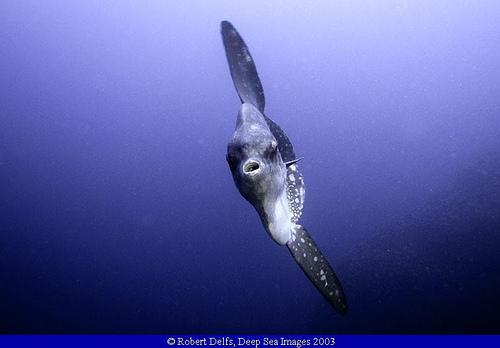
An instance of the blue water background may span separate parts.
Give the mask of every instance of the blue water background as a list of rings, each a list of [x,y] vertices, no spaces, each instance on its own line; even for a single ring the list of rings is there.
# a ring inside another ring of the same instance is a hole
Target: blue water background
[[[0,11],[0,333],[108,332],[117,333],[318,333],[500,332],[500,3],[492,1],[92,1],[3,1]],[[219,33],[219,21],[229,19],[245,38],[256,62],[267,98],[266,113],[285,129],[295,147],[306,182],[306,206],[302,220],[333,265],[343,283],[350,307],[347,317],[339,317],[312,286],[283,247],[279,247],[266,235],[254,210],[236,191],[225,160],[226,144],[234,128],[239,102],[231,81]]]

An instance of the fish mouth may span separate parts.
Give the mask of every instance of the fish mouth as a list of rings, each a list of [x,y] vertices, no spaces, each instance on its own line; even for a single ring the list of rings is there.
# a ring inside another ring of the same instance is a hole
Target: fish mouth
[[[258,174],[261,171],[262,167],[261,163],[258,161],[251,159],[252,160],[248,160],[242,165],[243,173],[246,175],[250,175],[250,176]]]

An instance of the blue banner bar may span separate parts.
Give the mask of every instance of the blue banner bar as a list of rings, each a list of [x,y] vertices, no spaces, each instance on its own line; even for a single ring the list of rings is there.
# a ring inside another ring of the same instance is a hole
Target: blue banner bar
[[[500,347],[500,335],[337,335],[268,335],[260,336],[230,335],[226,336],[216,335],[127,335],[0,335],[0,347],[5,348],[16,347],[66,347],[76,348],[83,347],[87,348],[102,347],[118,347],[122,348],[133,347],[223,347],[246,348],[279,347],[293,347],[297,348],[310,347],[338,347],[342,348],[361,347],[416,347],[420,348],[437,347]]]

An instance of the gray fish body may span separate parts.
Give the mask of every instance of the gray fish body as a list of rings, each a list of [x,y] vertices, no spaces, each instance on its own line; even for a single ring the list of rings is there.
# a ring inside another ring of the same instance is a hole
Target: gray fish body
[[[243,103],[239,111],[236,128],[228,144],[227,153],[227,160],[230,167],[235,184],[243,197],[252,204],[257,211],[266,230],[274,241],[281,245],[285,245],[291,238],[291,214],[288,203],[286,187],[286,178],[287,170],[278,148],[278,143],[268,126],[264,117],[256,107],[248,103]]]
[[[341,284],[329,263],[305,228],[298,223],[303,209],[305,193],[303,177],[298,168],[293,146],[284,131],[272,120],[264,114],[265,99],[263,89],[252,57],[245,43],[231,23],[224,20],[221,24],[221,32],[232,79],[242,103],[239,111],[235,130],[227,146],[227,160],[236,186],[241,194],[256,210],[266,231],[274,241],[280,245],[286,245],[294,259],[309,279],[337,312],[344,315],[347,311],[347,304]]]

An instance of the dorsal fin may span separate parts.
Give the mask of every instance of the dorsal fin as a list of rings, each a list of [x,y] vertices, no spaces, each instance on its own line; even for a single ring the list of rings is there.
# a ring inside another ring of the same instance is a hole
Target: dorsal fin
[[[257,109],[263,113],[265,105],[265,99],[263,89],[252,57],[245,43],[233,25],[228,21],[221,21],[221,32],[232,79],[235,87],[242,103],[249,103],[254,105]]]
[[[264,114],[265,100],[263,88],[258,75],[254,61],[247,46],[235,28],[229,21],[221,21],[221,32],[232,79],[235,87],[242,103],[249,103],[255,106],[260,112]],[[292,144],[287,136],[281,128],[272,120],[268,117],[264,116],[269,127],[276,139],[283,161],[287,162],[295,159],[295,155]]]

